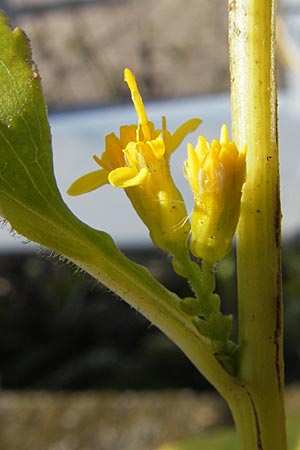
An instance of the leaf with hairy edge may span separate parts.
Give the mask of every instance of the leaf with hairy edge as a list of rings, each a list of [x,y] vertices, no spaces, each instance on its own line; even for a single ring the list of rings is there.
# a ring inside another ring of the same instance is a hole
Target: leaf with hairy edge
[[[58,227],[63,229],[69,215],[57,189],[53,173],[50,131],[38,72],[32,60],[28,40],[19,27],[11,32],[7,19],[1,15],[0,22],[0,189],[0,212],[18,232],[33,240],[52,247],[58,237]]]

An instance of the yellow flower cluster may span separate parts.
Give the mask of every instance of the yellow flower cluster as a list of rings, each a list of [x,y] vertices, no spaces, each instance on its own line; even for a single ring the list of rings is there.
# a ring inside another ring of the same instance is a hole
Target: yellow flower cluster
[[[186,122],[172,134],[166,129],[166,120],[163,116],[161,129],[156,130],[152,122],[148,120],[144,105],[132,73],[128,68],[124,72],[125,79],[131,92],[132,99],[138,118],[138,125],[121,126],[119,138],[113,133],[106,136],[105,149],[101,157],[94,156],[94,160],[101,168],[78,178],[70,187],[68,191],[69,195],[79,195],[98,188],[107,183],[119,188],[124,188],[126,193],[139,216],[148,228],[153,242],[160,248],[176,256],[180,255],[190,245],[191,252],[196,256],[211,262],[222,259],[230,250],[233,237],[239,217],[242,186],[245,180],[246,168],[246,151],[238,152],[234,143],[230,142],[227,128],[223,124],[220,140],[213,140],[210,145],[203,136],[199,137],[196,147],[188,145],[188,157],[184,167],[185,175],[189,182],[194,195],[194,208],[190,224],[183,199],[171,176],[169,162],[171,154],[179,145],[188,133],[194,131],[202,121],[198,119],[192,119]]]

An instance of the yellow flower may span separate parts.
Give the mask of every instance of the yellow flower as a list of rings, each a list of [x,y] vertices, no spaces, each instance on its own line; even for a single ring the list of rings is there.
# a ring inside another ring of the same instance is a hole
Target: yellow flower
[[[246,147],[239,153],[234,142],[230,142],[227,126],[222,125],[220,140],[213,140],[211,144],[203,136],[199,137],[196,147],[188,144],[188,157],[184,167],[185,175],[189,182],[194,195],[194,207],[191,228],[192,233],[191,242],[191,250],[194,255],[208,261],[214,262],[223,258],[230,251],[240,212],[241,193],[246,175]]]
[[[190,226],[183,198],[174,183],[170,173],[169,160],[172,153],[179,145],[188,133],[195,130],[201,122],[199,119],[192,119],[182,124],[172,136],[166,128],[166,119],[162,118],[162,129],[155,130],[153,123],[148,120],[142,99],[139,93],[134,76],[129,69],[125,69],[124,76],[131,92],[132,100],[138,116],[138,125],[120,126],[120,138],[113,133],[106,136],[105,150],[101,157],[93,156],[95,160],[101,168],[81,177],[72,184],[68,191],[69,195],[77,195],[91,191],[107,183],[119,188],[124,188],[126,193],[139,216],[148,228],[152,239],[158,247],[173,254],[178,254],[185,245],[190,231]]]

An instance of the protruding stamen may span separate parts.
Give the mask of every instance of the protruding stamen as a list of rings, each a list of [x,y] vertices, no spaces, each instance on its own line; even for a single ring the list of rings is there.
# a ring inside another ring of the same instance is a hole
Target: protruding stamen
[[[130,90],[133,103],[142,129],[145,140],[151,140],[151,135],[150,130],[148,124],[148,120],[143,102],[137,86],[135,78],[132,72],[127,68],[125,68],[124,73],[124,78],[127,83]]]

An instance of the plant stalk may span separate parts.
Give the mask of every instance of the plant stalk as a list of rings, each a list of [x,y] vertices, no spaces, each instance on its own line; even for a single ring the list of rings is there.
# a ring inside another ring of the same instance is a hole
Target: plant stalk
[[[239,363],[238,377],[248,396],[248,407],[234,400],[231,405],[240,439],[240,450],[286,450],[283,366],[281,268],[281,239],[280,228],[281,216],[279,186],[279,173],[277,119],[277,100],[275,48],[275,19],[276,7],[275,0],[229,0],[229,29],[232,117],[233,138],[240,149],[247,144],[247,178],[243,191],[240,222],[238,227],[237,246],[239,314],[238,321],[241,349]]]

